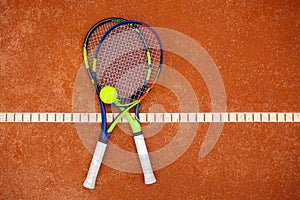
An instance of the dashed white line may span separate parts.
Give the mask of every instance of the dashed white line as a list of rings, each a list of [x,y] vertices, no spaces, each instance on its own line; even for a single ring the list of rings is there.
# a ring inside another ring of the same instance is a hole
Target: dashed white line
[[[208,112],[204,113],[140,113],[140,123],[179,123],[177,122],[185,123],[215,123],[222,122],[226,123],[230,122],[234,123],[239,122],[247,123],[260,122],[282,122],[300,122],[300,113],[298,112],[293,113],[293,112],[284,113],[282,112],[278,113],[274,112],[233,112],[211,113]],[[28,123],[44,122],[51,123],[97,123],[101,122],[101,113],[19,113],[21,112],[14,113],[8,112],[10,113],[0,113],[0,122]],[[107,113],[107,121],[111,122],[118,113]],[[124,117],[120,122],[128,122]],[[134,117],[133,113],[130,115]]]

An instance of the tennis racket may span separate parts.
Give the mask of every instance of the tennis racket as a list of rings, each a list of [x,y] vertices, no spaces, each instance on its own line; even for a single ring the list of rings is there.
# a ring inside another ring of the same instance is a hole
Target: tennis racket
[[[150,92],[156,82],[161,70],[163,58],[163,50],[161,42],[156,32],[149,26],[141,22],[130,20],[132,21],[121,21],[112,26],[101,38],[94,54],[92,70],[90,69],[87,52],[88,45],[84,44],[84,57],[87,70],[91,80],[94,85],[100,102],[102,122],[102,128],[100,136],[96,146],[88,174],[84,183],[84,187],[92,189],[95,187],[96,178],[106,149],[109,135],[123,116],[125,116],[131,127],[145,180],[145,184],[151,184],[156,182],[141,128],[138,117],[140,101]],[[100,97],[101,89],[108,86],[112,87],[116,90],[117,96],[112,105],[119,108],[120,112],[111,123],[107,127],[106,120],[106,111],[103,103]],[[128,111],[136,106],[136,118],[132,118]]]

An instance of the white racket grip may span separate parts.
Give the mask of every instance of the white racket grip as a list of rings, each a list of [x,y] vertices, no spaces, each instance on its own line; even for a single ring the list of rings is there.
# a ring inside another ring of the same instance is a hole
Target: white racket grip
[[[144,136],[141,134],[142,135],[134,136],[134,139],[136,146],[139,158],[144,176],[145,185],[146,184],[152,184],[156,182],[156,179],[153,172],[149,156],[147,148],[144,140]]]
[[[87,176],[83,184],[83,186],[89,189],[93,189],[95,188],[95,184],[98,173],[99,170],[101,165],[104,154],[106,150],[107,144],[103,143],[98,141],[93,155],[92,162],[91,162]]]

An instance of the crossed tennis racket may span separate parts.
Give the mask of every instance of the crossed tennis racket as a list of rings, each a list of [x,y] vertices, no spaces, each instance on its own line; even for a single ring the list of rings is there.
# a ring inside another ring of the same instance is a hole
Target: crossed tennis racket
[[[87,72],[96,91],[100,105],[102,121],[102,125],[100,134],[93,156],[86,179],[83,184],[83,186],[90,189],[94,189],[96,180],[107,146],[109,136],[121,118],[125,116],[132,130],[133,136],[144,176],[145,184],[152,184],[156,182],[152,167],[139,120],[140,101],[144,99],[154,86],[162,68],[163,56],[163,50],[161,41],[155,30],[148,25],[139,21],[127,20],[120,18],[107,18],[95,24],[88,32],[85,38],[83,50],[84,60]],[[101,90],[108,86],[113,87],[117,93],[117,99],[111,104],[121,110],[111,123],[107,125],[106,116],[106,110],[103,101],[100,97]],[[135,118],[131,117],[129,110],[135,107]]]

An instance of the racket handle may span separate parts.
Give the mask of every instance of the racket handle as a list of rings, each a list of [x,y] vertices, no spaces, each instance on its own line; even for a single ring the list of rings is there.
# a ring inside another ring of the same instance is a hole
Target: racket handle
[[[83,186],[89,189],[94,189],[97,176],[101,165],[102,161],[107,145],[108,144],[98,141],[96,146],[95,151],[93,155],[92,162],[91,162],[87,176],[83,184]]]
[[[136,145],[137,150],[141,165],[144,176],[144,178],[145,184],[152,184],[156,182],[156,179],[153,172],[149,156],[147,148],[145,143],[143,134],[139,134],[141,135],[134,136],[134,140]]]

